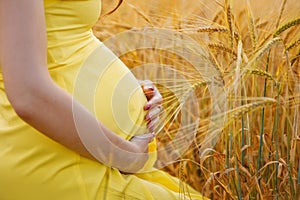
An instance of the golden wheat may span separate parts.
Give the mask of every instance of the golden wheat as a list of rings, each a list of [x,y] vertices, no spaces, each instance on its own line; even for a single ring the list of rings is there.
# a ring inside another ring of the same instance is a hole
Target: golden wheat
[[[100,39],[107,39],[103,36],[112,36],[122,31],[132,28],[153,27],[171,29],[194,39],[203,50],[207,52],[206,58],[199,56],[199,60],[205,60],[204,64],[200,62],[199,66],[207,66],[207,74],[214,72],[213,76],[221,77],[217,87],[224,86],[223,91],[230,97],[221,100],[228,105],[227,109],[219,112],[213,112],[214,106],[210,88],[214,81],[209,81],[211,77],[201,78],[190,63],[179,56],[158,51],[145,51],[137,50],[122,57],[123,61],[131,68],[139,67],[146,63],[166,64],[172,67],[185,78],[178,76],[161,81],[175,84],[170,88],[163,88],[158,84],[159,89],[163,93],[165,102],[164,106],[169,115],[163,132],[159,134],[159,140],[162,146],[172,140],[180,128],[184,129],[183,135],[190,131],[191,127],[180,127],[182,117],[180,97],[188,100],[187,91],[194,91],[198,99],[199,115],[200,121],[197,133],[188,151],[173,164],[168,165],[164,169],[173,175],[178,176],[196,189],[212,199],[297,199],[300,195],[300,190],[298,174],[299,164],[295,161],[299,160],[300,151],[298,147],[300,126],[299,121],[300,93],[299,70],[300,56],[299,41],[300,5],[298,0],[264,0],[260,1],[242,0],[231,0],[217,1],[205,0],[199,1],[193,0],[187,1],[175,0],[171,3],[167,0],[154,0],[150,3],[146,1],[127,0],[118,10],[98,23],[95,30]],[[215,119],[224,118],[223,131],[212,131]],[[111,5],[111,1],[103,0],[103,8]],[[184,53],[193,52],[193,46],[183,50]],[[210,145],[209,140],[219,139],[215,145]],[[191,112],[189,118],[198,118]],[[171,90],[178,92],[179,96],[174,95]],[[153,74],[162,73],[154,70]],[[263,154],[259,161],[259,153]],[[182,187],[182,193],[187,192]],[[153,44],[154,49],[157,44]]]

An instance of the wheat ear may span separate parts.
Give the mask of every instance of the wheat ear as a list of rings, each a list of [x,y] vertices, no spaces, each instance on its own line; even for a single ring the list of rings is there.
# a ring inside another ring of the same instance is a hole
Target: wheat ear
[[[300,18],[296,18],[298,19],[293,20],[289,22],[288,22],[277,29],[274,34],[274,37],[276,37],[286,30],[292,27],[300,24]]]

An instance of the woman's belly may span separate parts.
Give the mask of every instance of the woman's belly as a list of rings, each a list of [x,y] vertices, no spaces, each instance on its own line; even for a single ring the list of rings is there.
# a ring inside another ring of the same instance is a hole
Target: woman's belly
[[[109,129],[123,138],[128,140],[134,136],[150,132],[147,129],[145,118],[146,112],[143,108],[147,101],[146,97],[138,81],[130,71],[104,44],[100,43],[87,57],[81,65],[67,67],[60,69],[53,70],[52,76],[55,81],[70,92],[77,101],[78,101],[93,114],[95,115],[97,119]],[[148,145],[149,158],[143,169],[143,170],[151,170],[156,160],[156,142],[155,140]],[[85,144],[88,144],[90,139],[89,136],[80,135],[81,139],[83,139]],[[75,120],[77,118],[75,112]],[[86,133],[78,133],[82,134]]]
[[[128,139],[135,135],[143,134],[148,132],[146,126],[144,106],[147,100],[137,80],[126,66],[106,47],[101,43],[87,58],[80,67],[74,81],[73,94],[74,98],[81,102],[92,113],[107,127],[111,130],[124,138]]]

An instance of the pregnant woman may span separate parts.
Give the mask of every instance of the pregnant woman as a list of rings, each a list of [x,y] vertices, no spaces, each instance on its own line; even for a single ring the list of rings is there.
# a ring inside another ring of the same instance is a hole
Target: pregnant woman
[[[189,187],[185,187],[187,197],[180,193],[179,180],[165,173],[152,167],[155,160],[155,140],[152,133],[154,118],[150,118],[159,102],[159,93],[145,94],[148,89],[142,87],[120,60],[116,59],[106,64],[106,58],[113,56],[111,52],[93,36],[91,29],[100,15],[100,0],[0,0],[0,200],[100,200],[135,199],[146,200],[157,199],[161,200],[184,199],[202,199],[201,195]],[[87,101],[91,101],[88,90],[91,82],[97,83],[93,91],[92,105]],[[144,117],[148,115],[148,124]]]

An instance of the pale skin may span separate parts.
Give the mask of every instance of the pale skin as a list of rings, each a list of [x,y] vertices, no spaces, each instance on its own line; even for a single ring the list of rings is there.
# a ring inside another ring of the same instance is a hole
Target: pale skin
[[[99,161],[105,164],[109,162],[111,166],[117,168],[122,171],[131,172],[138,171],[144,164],[148,157],[147,150],[148,143],[153,140],[153,135],[145,132],[146,137],[136,139],[134,138],[130,141],[125,140],[106,128],[91,114],[81,105],[72,98],[73,97],[56,85],[50,77],[47,67],[47,60],[46,56],[47,48],[46,27],[44,17],[44,13],[43,0],[0,0],[0,58],[5,87],[6,93],[8,98],[19,117],[33,127],[49,137],[83,156],[93,159],[95,158],[86,150],[79,137],[75,125],[73,115],[73,108],[80,114],[80,119],[82,123],[86,124],[84,131],[96,134],[101,134],[102,141],[101,142],[101,157]],[[149,101],[144,108],[149,111],[147,117],[149,132],[153,131],[152,125],[157,122],[157,105],[161,104],[162,97],[151,82],[144,82],[144,91]],[[108,149],[110,154],[116,154],[118,158],[127,158],[126,162],[116,159],[108,161]],[[124,155],[120,155],[120,151],[112,148],[114,145],[120,147],[123,151]],[[136,163],[129,171],[126,163]],[[131,152],[134,156],[127,156],[125,152]]]

